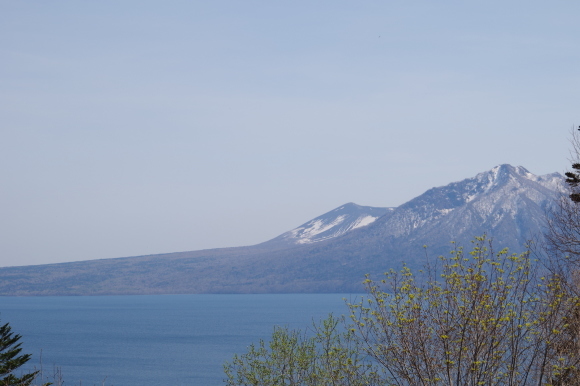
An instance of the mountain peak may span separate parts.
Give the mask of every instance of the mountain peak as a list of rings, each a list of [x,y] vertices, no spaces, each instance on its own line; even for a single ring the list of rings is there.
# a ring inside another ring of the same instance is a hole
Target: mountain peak
[[[535,179],[536,176],[528,171],[527,169],[521,166],[513,166],[509,164],[503,164],[496,166],[489,171],[478,174],[479,175],[490,175],[493,181],[499,181],[510,176],[518,176],[523,177],[527,179]]]
[[[515,213],[513,206],[519,196],[529,195],[529,199],[537,203],[546,199],[552,193],[562,186],[562,177],[558,172],[542,176],[535,175],[522,166],[513,166],[509,164],[501,164],[470,178],[443,186],[430,189],[422,195],[396,208],[382,208],[359,205],[353,202],[346,203],[287,232],[271,240],[261,244],[267,247],[310,244],[335,238],[359,228],[370,228],[389,223],[392,216],[400,220],[392,231],[394,235],[407,234],[414,229],[420,228],[433,220],[446,217],[461,208],[469,205],[475,217],[487,218],[489,214],[503,205],[503,213]],[[413,213],[410,217],[406,213]]]
[[[480,173],[475,177],[476,180],[482,182],[486,181],[488,185],[486,190],[487,190],[493,187],[502,186],[508,183],[518,181],[517,185],[532,183],[537,183],[551,190],[559,190],[562,186],[562,175],[559,173],[552,173],[544,175],[535,175],[522,166],[513,166],[509,164],[501,164],[488,171]],[[463,180],[468,181],[469,179]]]
[[[521,166],[513,166],[510,164],[501,164],[496,166],[491,169],[493,171],[500,170],[508,172],[514,172],[520,174],[525,174],[530,173],[525,167]]]
[[[347,210],[359,208],[363,207],[353,202],[349,202],[331,211],[331,212],[345,210],[345,209]]]
[[[506,237],[506,245],[513,246],[524,241],[540,228],[537,220],[543,216],[543,209],[564,183],[561,174],[554,173],[543,176],[538,176],[530,172],[525,167],[503,164],[469,178],[440,187],[433,188],[421,195],[397,208],[391,216],[375,225],[382,227],[382,234],[428,240],[435,234],[449,239],[468,238],[485,232],[496,233],[496,238]]]
[[[509,248],[511,252],[525,251],[530,237],[541,235],[545,209],[558,195],[559,188],[565,185],[563,177],[558,172],[538,177],[520,166],[501,165],[473,177],[432,189],[396,208],[375,208],[349,203],[336,208],[274,239],[256,246],[199,251],[41,266],[0,268],[0,295],[82,295],[187,293],[265,293],[328,292],[355,293],[361,290],[361,281],[365,274],[383,272],[400,267],[403,260],[409,267],[420,269],[429,257],[449,253],[451,239],[459,245],[469,245],[471,238],[485,233],[494,240],[495,245]],[[428,245],[428,255],[425,255],[424,245]]]
[[[322,215],[265,243],[271,245],[278,244],[282,245],[293,244],[309,244],[337,237],[355,229],[367,226],[374,222],[379,218],[393,210],[393,208],[388,208],[364,206],[349,202]]]

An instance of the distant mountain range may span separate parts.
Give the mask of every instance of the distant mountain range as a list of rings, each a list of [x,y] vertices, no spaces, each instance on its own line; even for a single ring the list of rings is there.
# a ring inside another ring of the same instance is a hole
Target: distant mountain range
[[[367,207],[349,203],[316,218],[271,240],[254,246],[110,259],[33,266],[0,268],[0,295],[93,295],[116,294],[208,293],[355,292],[361,291],[364,274],[379,274],[391,268],[399,268],[403,262],[412,267],[421,267],[426,257],[423,246],[427,245],[428,257],[449,253],[451,240],[466,245],[473,237],[487,233],[499,248],[507,247],[514,252],[522,252],[529,238],[540,237],[546,209],[564,188],[563,178],[558,172],[538,177],[520,166],[502,165],[468,179],[432,189],[396,208]]]

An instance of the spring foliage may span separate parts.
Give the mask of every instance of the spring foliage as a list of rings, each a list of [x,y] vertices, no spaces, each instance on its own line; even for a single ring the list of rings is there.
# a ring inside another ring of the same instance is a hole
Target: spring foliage
[[[226,385],[251,385],[255,386],[278,385],[302,385],[307,386],[344,385],[360,386],[367,385],[383,385],[381,378],[371,364],[363,359],[364,353],[356,347],[353,332],[340,332],[339,319],[332,316],[315,326],[311,337],[304,332],[281,327],[276,327],[270,341],[266,343],[262,339],[257,346],[251,345],[245,354],[234,356],[233,361],[224,365],[224,369],[227,377]]]
[[[337,333],[338,322],[334,317],[325,322],[311,339],[302,333],[277,328],[269,344],[262,341],[258,347],[250,346],[248,353],[234,358],[233,364],[225,365],[229,385],[394,385],[402,386],[517,385],[580,385],[578,368],[580,364],[580,300],[569,291],[558,275],[549,274],[527,253],[510,255],[506,249],[495,254],[486,236],[473,240],[473,249],[467,253],[460,247],[455,248],[448,257],[441,257],[417,275],[405,266],[399,271],[392,270],[376,281],[367,276],[364,284],[368,295],[358,302],[348,303],[351,324],[343,326],[344,333]]]
[[[473,251],[466,254],[461,247],[452,251],[450,257],[440,257],[440,268],[432,266],[426,272],[427,279],[420,283],[408,268],[387,272],[379,283],[367,278],[365,284],[369,295],[366,301],[349,305],[357,334],[364,343],[366,352],[389,373],[393,385],[528,385],[563,384],[578,364],[578,352],[563,350],[572,321],[571,310],[578,308],[578,299],[568,295],[556,276],[538,276],[540,267],[527,254],[509,254],[505,249],[494,255],[485,236],[475,239]]]

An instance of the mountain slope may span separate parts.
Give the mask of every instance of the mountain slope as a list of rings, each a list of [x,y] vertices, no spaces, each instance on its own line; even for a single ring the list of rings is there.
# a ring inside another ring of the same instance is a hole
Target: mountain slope
[[[438,247],[440,243],[452,240],[466,242],[476,235],[488,233],[501,245],[521,250],[528,239],[540,235],[546,206],[550,204],[558,192],[563,189],[563,177],[557,173],[541,176],[534,175],[521,166],[502,165],[468,179],[441,187],[430,189],[422,195],[398,207],[389,218],[381,219],[372,230],[372,238],[403,239],[403,245],[417,243]]]
[[[485,233],[494,238],[498,247],[508,247],[515,252],[524,251],[527,239],[541,234],[544,211],[563,187],[563,177],[557,173],[537,177],[522,167],[501,165],[472,178],[431,189],[397,208],[375,208],[346,204],[270,241],[254,246],[80,262],[21,267],[0,268],[0,295],[86,295],[111,294],[212,293],[353,292],[362,290],[361,281],[365,273],[378,274],[405,262],[410,266],[421,266],[425,261],[424,244],[428,245],[428,256],[448,253],[451,240],[466,244],[475,236]]]
[[[363,260],[353,270],[370,272],[381,271],[396,262],[419,266],[424,262],[423,246],[427,244],[429,255],[447,254],[450,249],[450,240],[466,245],[476,236],[486,233],[493,238],[497,246],[506,247],[515,252],[525,250],[529,239],[541,237],[545,211],[560,191],[564,189],[562,176],[557,173],[541,176],[535,176],[524,168],[502,165],[472,178],[431,189],[414,199],[396,208],[387,216],[382,217],[370,226],[344,236],[334,241],[323,254],[342,259],[358,256]]]
[[[348,203],[342,206],[313,219],[304,224],[262,244],[264,246],[284,245],[289,246],[301,244],[310,244],[335,238],[343,235],[353,230],[370,225],[379,218],[393,211],[395,208],[386,208],[365,206],[361,206],[354,203]]]

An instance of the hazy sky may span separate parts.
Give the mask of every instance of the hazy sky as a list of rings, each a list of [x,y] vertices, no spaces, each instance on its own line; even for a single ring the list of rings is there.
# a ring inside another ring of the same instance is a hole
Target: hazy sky
[[[466,178],[503,163],[523,166],[538,175],[567,169],[568,131],[580,122],[580,2],[562,1],[248,1],[122,1],[0,0],[0,266],[33,264],[117,257],[254,244],[274,237],[346,202],[375,206],[397,206],[431,188]]]

